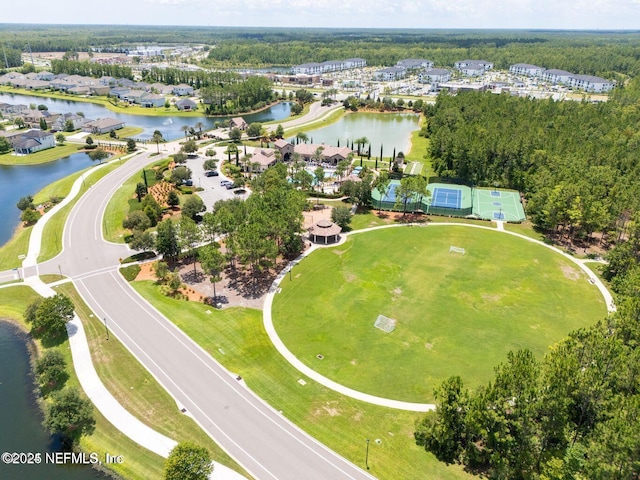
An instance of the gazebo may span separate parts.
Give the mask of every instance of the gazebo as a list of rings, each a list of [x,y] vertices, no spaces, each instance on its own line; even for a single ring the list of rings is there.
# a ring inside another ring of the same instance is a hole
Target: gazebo
[[[312,242],[326,244],[338,242],[341,231],[341,227],[331,221],[322,219],[316,223],[316,224],[309,228],[309,237]]]

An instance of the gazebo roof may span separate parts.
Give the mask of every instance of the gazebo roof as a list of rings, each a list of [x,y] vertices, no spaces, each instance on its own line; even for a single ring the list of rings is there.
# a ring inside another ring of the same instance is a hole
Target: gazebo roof
[[[319,221],[313,226],[308,229],[310,233],[316,236],[330,237],[341,233],[341,227],[334,223],[328,220],[324,219]]]

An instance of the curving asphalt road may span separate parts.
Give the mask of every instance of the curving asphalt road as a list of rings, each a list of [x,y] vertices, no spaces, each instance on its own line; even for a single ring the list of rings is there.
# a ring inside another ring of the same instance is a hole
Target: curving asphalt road
[[[168,391],[182,408],[186,409],[207,433],[214,439],[254,477],[261,480],[271,479],[286,480],[369,479],[373,477],[304,433],[261,400],[167,319],[139,296],[117,272],[119,259],[131,255],[126,246],[105,242],[102,237],[102,218],[108,201],[122,182],[155,159],[145,152],[135,157],[94,185],[75,205],[67,221],[63,237],[63,252],[57,257],[45,263],[23,267],[25,277],[48,273],[61,273],[71,278],[76,287],[95,314],[106,320],[109,328]]]

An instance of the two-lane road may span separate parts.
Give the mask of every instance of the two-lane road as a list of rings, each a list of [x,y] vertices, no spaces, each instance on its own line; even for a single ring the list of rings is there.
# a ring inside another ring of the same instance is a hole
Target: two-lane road
[[[105,242],[102,238],[102,218],[109,199],[124,180],[154,159],[143,153],[108,175],[90,189],[74,207],[65,226],[63,253],[54,259],[38,266],[39,273],[62,273],[71,277],[82,296],[98,317],[107,319],[109,328],[202,427],[214,439],[257,479],[297,480],[372,479],[369,474],[318,443],[264,403],[168,320],[139,296],[117,272],[118,259],[130,254],[125,246]]]

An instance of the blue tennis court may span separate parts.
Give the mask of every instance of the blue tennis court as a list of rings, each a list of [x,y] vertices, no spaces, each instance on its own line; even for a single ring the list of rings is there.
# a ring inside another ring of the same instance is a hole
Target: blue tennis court
[[[382,198],[382,201],[387,202],[395,202],[396,200],[396,188],[400,185],[398,184],[393,183],[389,185],[385,194]]]
[[[460,209],[462,200],[462,191],[457,189],[442,188],[438,187],[433,190],[432,197],[431,206],[435,207],[439,207]]]

